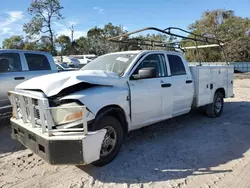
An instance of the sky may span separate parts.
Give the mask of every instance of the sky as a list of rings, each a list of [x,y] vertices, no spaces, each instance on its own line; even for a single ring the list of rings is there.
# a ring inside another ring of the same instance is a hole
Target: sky
[[[201,16],[204,11],[218,9],[224,9],[233,10],[237,16],[246,17],[250,17],[250,0],[179,0],[125,0],[121,1],[115,0],[94,0],[90,1],[78,0],[60,0],[60,4],[65,8],[61,11],[65,19],[58,21],[53,21],[53,28],[57,35],[64,34],[70,36],[70,31],[69,27],[73,24],[75,28],[74,37],[75,39],[81,36],[85,36],[88,30],[96,26],[101,27],[110,22],[116,25],[122,25],[125,30],[132,31],[145,27],[152,26],[164,29],[170,26],[180,27],[186,29],[192,23],[201,18]],[[23,31],[23,24],[28,22],[31,18],[27,11],[31,0],[5,0],[1,2],[0,9],[0,47],[3,40],[13,35],[25,35]]]

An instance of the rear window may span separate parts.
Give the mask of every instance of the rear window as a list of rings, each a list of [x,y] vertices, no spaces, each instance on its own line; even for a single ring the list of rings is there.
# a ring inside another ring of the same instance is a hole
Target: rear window
[[[171,76],[181,75],[185,75],[186,73],[185,67],[184,67],[182,59],[178,56],[174,55],[167,55],[168,59],[171,72]]]
[[[22,71],[21,64],[21,62],[20,57],[18,53],[0,53],[0,73],[7,72],[18,72]]]
[[[28,54],[26,53],[25,55],[27,62],[29,70],[32,71],[47,70],[51,70],[51,68],[48,60],[46,56],[39,54]]]

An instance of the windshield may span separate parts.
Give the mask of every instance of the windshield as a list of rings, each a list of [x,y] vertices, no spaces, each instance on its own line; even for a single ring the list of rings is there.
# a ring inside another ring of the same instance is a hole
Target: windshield
[[[111,54],[100,56],[97,58],[93,60],[83,67],[81,70],[101,70],[109,72],[113,72],[120,76],[122,76],[125,71],[131,63],[135,58],[137,54],[133,53],[128,53],[130,54]]]
[[[86,57],[88,59],[93,60],[97,57]]]
[[[63,64],[59,64],[64,68],[69,68],[69,66],[65,63],[61,63]]]
[[[70,58],[71,62],[76,63],[80,63],[79,59],[75,58]]]

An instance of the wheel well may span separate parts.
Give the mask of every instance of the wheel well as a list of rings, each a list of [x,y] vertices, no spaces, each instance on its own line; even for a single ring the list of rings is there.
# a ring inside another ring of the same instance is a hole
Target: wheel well
[[[223,88],[218,88],[215,93],[220,92],[223,96],[224,99],[226,96],[225,89]]]
[[[116,105],[108,105],[110,106],[106,106],[99,110],[97,114],[96,115],[97,118],[99,115],[105,115],[112,116],[116,118],[117,118],[117,120],[121,123],[124,134],[125,136],[128,132],[128,124],[126,118],[125,112],[124,111],[120,106]]]

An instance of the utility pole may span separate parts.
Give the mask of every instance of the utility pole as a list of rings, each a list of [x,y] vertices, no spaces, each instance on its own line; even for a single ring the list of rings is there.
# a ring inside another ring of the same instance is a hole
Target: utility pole
[[[71,45],[73,43],[74,39],[74,28],[73,23],[71,27],[68,28],[71,30]]]
[[[73,48],[74,34],[74,28],[73,23],[71,27],[68,28],[71,30],[71,49],[70,50],[72,56],[73,53]]]

